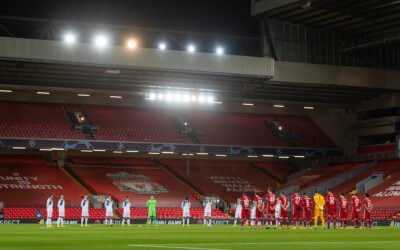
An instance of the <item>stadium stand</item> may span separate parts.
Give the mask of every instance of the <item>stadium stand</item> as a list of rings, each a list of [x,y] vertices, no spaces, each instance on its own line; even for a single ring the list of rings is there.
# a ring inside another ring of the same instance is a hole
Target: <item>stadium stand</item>
[[[42,219],[46,217],[47,213],[45,208],[25,207],[8,207],[4,208],[5,214],[6,219],[11,219],[22,218],[33,219],[37,218],[36,214],[39,209],[42,213]],[[81,208],[65,208],[65,219],[77,219],[81,218]],[[101,208],[89,208],[89,218],[101,219],[105,218],[105,210]],[[53,219],[58,218],[58,210],[55,206],[53,209]],[[57,202],[57,200],[54,201]]]
[[[361,173],[346,181],[332,190],[335,193],[342,193],[340,192],[347,193],[351,192],[356,189],[356,184],[360,181],[366,178],[372,174],[375,173],[382,173],[384,177],[391,173],[392,172],[400,168],[400,162],[398,161],[383,161],[385,162],[380,162],[375,166]]]
[[[29,206],[45,205],[49,193],[52,193],[56,200],[59,195],[64,194],[67,205],[80,204],[81,195],[85,193],[83,189],[58,168],[55,164],[50,164],[45,162],[38,156],[8,155],[0,155],[0,201],[4,202],[6,206],[22,205]]]
[[[387,176],[387,180],[368,191],[371,197],[372,202],[375,207],[394,208],[400,208],[400,166],[398,169],[391,173]]]
[[[102,106],[84,105],[83,108],[87,116],[93,124],[99,127],[99,132],[94,135],[96,139],[101,140],[133,141],[137,142],[182,143],[190,144],[191,142],[187,137],[181,136],[179,134],[162,110],[147,109],[120,107],[112,107]]]
[[[384,144],[382,145],[374,145],[361,147],[357,148],[357,154],[359,155],[370,154],[386,152],[392,152],[396,151],[396,144]]]
[[[189,176],[187,177],[186,160],[170,159],[164,159],[160,162],[170,168],[189,183],[194,186],[204,195],[217,195],[224,200],[231,203],[235,202],[238,197],[241,196],[243,191],[246,191],[249,195],[253,195],[255,191],[265,193],[268,186],[275,187],[275,182],[267,175],[243,161],[235,161],[217,160],[213,161],[201,160],[190,160]]]
[[[71,139],[85,139],[84,134],[75,132],[69,123],[65,115],[61,104],[51,104],[14,102],[0,102],[0,137],[36,138],[48,138]]]
[[[298,171],[299,169],[297,166],[289,163],[271,162],[254,162],[255,165],[263,169],[280,180],[282,182],[286,181],[286,177]]]
[[[364,165],[364,163],[358,163],[354,164],[348,164],[332,165],[320,168],[307,172],[306,173],[288,181],[283,185],[282,185],[280,189],[283,189],[292,185],[299,185],[301,190],[302,190],[315,185],[323,182],[341,174],[352,169],[356,169]]]
[[[203,135],[199,138],[201,142],[205,144],[228,145],[240,145],[244,146],[248,145],[257,146],[265,146],[269,145],[286,147],[290,146],[287,143],[279,140],[267,129],[263,123],[258,120],[256,115],[251,114],[233,113],[222,112],[208,113],[194,112],[186,114],[187,118],[197,130],[203,132]]]
[[[259,115],[258,118],[263,122],[265,121],[270,122],[274,120],[278,121],[285,126],[288,131],[294,136],[295,140],[295,144],[297,147],[320,148],[335,148],[337,147],[329,137],[309,118],[305,116],[274,115]]]
[[[136,206],[145,206],[150,195],[154,193],[155,198],[159,207],[180,207],[180,203],[186,196],[190,197],[193,206],[199,207],[201,204],[189,195],[195,192],[183,183],[156,164],[151,159],[139,158],[94,158],[71,157],[72,164],[67,167],[70,172],[95,194],[102,195],[110,194],[117,202],[124,202],[126,195],[130,196],[132,203]]]

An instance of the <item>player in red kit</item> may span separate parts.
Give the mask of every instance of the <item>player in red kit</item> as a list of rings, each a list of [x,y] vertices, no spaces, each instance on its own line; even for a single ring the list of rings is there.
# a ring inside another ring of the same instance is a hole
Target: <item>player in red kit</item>
[[[257,229],[258,221],[259,219],[261,224],[261,229],[263,229],[263,218],[264,206],[264,202],[262,198],[257,194],[255,194],[255,196],[254,200],[256,204],[256,214],[255,225],[255,229]]]
[[[249,225],[249,229],[251,229],[250,211],[251,201],[251,199],[245,194],[247,193],[243,193],[243,195],[240,200],[241,200],[242,207],[241,224],[241,229],[243,229],[244,221],[244,220],[246,217]]]
[[[336,196],[329,190],[327,190],[326,202],[327,210],[327,221],[328,229],[330,229],[330,223],[332,219],[334,223],[334,229],[336,229]]]
[[[349,225],[348,222],[348,208],[349,204],[347,200],[344,195],[344,193],[341,193],[340,196],[339,204],[340,208],[340,212],[339,217],[341,224],[340,228],[338,229],[343,229],[344,223],[345,222],[347,229]]]
[[[280,199],[279,197],[279,202],[281,207],[280,224],[281,225],[280,229],[282,229],[283,223],[283,219],[286,219],[287,225],[287,229],[289,229],[288,209],[289,207],[289,199],[285,196],[284,192],[281,192]]]
[[[368,219],[370,223],[369,226],[371,229],[372,227],[372,221],[371,214],[373,207],[372,203],[369,197],[369,194],[367,193],[365,193],[364,206],[365,207],[364,214],[364,224],[367,229],[368,227]]]
[[[304,192],[302,201],[303,211],[303,215],[304,227],[306,230],[307,226],[307,219],[309,222],[309,227],[311,230],[312,226],[312,214],[313,202],[312,198],[308,197],[309,196],[305,193]]]
[[[357,220],[360,227],[358,228],[362,229],[361,224],[361,220],[360,216],[361,208],[362,204],[360,199],[354,194],[353,194],[351,198],[352,210],[352,225],[351,229],[355,228],[354,227],[355,220]]]
[[[270,187],[268,189],[268,193],[266,194],[267,208],[267,213],[268,227],[266,228],[270,229],[271,224],[271,220],[272,218],[272,223],[274,226],[274,228],[276,228],[276,224],[275,219],[276,221],[275,214],[275,207],[277,202],[277,198],[275,194],[272,191]]]
[[[298,192],[296,192],[292,195],[291,199],[292,198],[293,207],[292,214],[293,225],[293,229],[296,229],[297,222],[297,218],[299,221],[300,229],[302,229],[302,218],[301,214],[302,206],[302,199],[301,195],[298,194]]]

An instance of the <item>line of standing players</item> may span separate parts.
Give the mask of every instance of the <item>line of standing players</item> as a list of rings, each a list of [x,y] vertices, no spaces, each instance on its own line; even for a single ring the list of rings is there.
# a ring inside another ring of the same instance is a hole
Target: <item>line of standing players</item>
[[[251,230],[251,216],[254,220],[255,229],[257,229],[259,220],[262,228],[264,223],[264,215],[266,215],[267,230],[273,226],[276,230],[278,219],[280,222],[280,229],[282,229],[285,219],[288,230],[290,225],[289,214],[290,202],[292,205],[291,218],[293,222],[293,229],[296,229],[298,220],[300,229],[306,229],[308,223],[310,230],[312,227],[312,220],[314,220],[314,229],[317,229],[318,218],[322,223],[323,229],[326,229],[324,215],[324,211],[327,210],[327,228],[330,229],[331,220],[333,223],[333,228],[336,229],[336,211],[339,206],[339,215],[340,225],[339,229],[343,229],[345,224],[347,229],[353,229],[356,220],[361,230],[361,214],[363,206],[364,208],[364,224],[366,228],[372,228],[372,221],[371,214],[373,206],[368,194],[364,194],[363,203],[360,198],[354,194],[351,197],[351,212],[350,209],[350,204],[344,194],[345,193],[341,193],[339,199],[328,189],[326,198],[317,192],[315,192],[313,199],[304,192],[303,197],[296,191],[291,197],[291,203],[283,191],[278,199],[269,187],[266,196],[266,202],[256,193],[253,201],[244,193],[236,205],[236,213],[234,225],[236,225],[236,221],[240,214],[241,224],[241,229],[243,229],[245,219],[247,219],[249,226]],[[351,214],[351,226],[350,228],[348,218]],[[253,216],[250,215],[253,210]]]

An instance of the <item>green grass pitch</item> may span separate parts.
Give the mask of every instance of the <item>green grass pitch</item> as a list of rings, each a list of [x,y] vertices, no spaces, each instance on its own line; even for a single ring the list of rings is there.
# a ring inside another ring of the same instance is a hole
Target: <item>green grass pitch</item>
[[[263,230],[240,229],[231,225],[216,225],[210,228],[199,225],[184,228],[180,225],[167,225],[151,226],[133,224],[129,227],[121,227],[121,225],[115,225],[111,228],[107,228],[103,225],[92,225],[88,228],[82,228],[78,225],[69,225],[65,228],[48,228],[38,224],[19,224],[7,225],[0,225],[0,249],[83,249],[87,250],[114,249],[195,249],[199,250],[220,249],[308,249],[400,249],[400,229],[391,227],[377,227],[373,229],[333,230]]]

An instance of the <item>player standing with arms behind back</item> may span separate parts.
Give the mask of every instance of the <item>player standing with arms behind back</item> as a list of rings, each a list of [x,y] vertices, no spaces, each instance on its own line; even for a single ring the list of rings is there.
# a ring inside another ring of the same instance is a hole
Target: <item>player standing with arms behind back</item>
[[[329,190],[327,190],[326,203],[328,211],[327,216],[327,223],[328,229],[330,229],[330,225],[331,219],[333,220],[334,224],[334,229],[336,229],[336,196]]]
[[[211,221],[212,213],[211,215],[212,207],[212,201],[209,200],[209,197],[206,197],[206,199],[203,203],[204,211],[204,227],[207,224],[208,227],[211,227]],[[208,225],[207,223],[208,221]]]
[[[190,212],[191,204],[189,200],[188,201],[188,197],[186,197],[184,201],[183,201],[181,206],[183,210],[182,220],[183,222],[183,228],[185,225],[185,220],[186,218],[188,228],[190,225]]]
[[[255,198],[254,200],[256,204],[256,212],[255,225],[255,229],[257,229],[258,221],[259,219],[261,224],[261,229],[263,229],[263,218],[264,206],[264,202],[262,198],[257,194],[255,194]]]
[[[279,201],[281,209],[280,224],[280,229],[282,229],[283,225],[283,219],[285,219],[287,224],[287,229],[289,229],[289,220],[288,215],[289,203],[289,199],[286,197],[284,192],[281,192],[281,197],[280,195]]]
[[[344,195],[344,193],[341,193],[340,196],[340,202],[339,204],[340,208],[340,212],[339,216],[341,224],[340,228],[338,229],[343,229],[344,225],[344,221],[346,225],[347,230],[349,228],[348,219],[348,208],[349,204],[347,200]]]
[[[303,196],[303,213],[304,229],[308,228],[307,227],[307,220],[309,223],[309,227],[311,230],[312,226],[312,212],[313,202],[311,198],[306,194],[308,193],[304,193]]]
[[[106,217],[105,224],[107,227],[109,223],[110,226],[113,226],[113,219],[112,221],[113,213],[113,201],[110,195],[109,195],[105,202],[106,213]]]
[[[128,196],[126,196],[126,199],[123,204],[123,216],[122,225],[123,227],[126,220],[128,226],[130,226],[130,210],[131,204],[130,200]]]
[[[237,223],[237,219],[241,220],[242,208],[241,202],[240,198],[238,198],[236,203],[235,204],[235,214],[234,225],[235,227]]]
[[[65,204],[64,195],[60,195],[60,198],[58,202],[57,207],[59,212],[59,216],[57,222],[57,227],[65,227],[63,223],[64,223],[65,211]]]
[[[361,201],[354,193],[351,198],[352,210],[352,224],[351,229],[355,228],[354,227],[355,221],[357,218],[358,224],[360,229],[362,229],[361,224],[361,220],[360,216],[361,210],[361,205],[362,207]]]
[[[275,212],[275,208],[277,203],[277,199],[275,194],[272,191],[270,187],[268,187],[268,193],[266,194],[267,208],[267,222],[268,224],[267,229],[270,229],[270,226],[273,225],[275,229],[276,227],[275,223],[276,225],[275,219],[276,221]],[[272,223],[271,225],[271,221],[272,219]]]
[[[88,227],[89,208],[89,200],[86,198],[89,196],[85,195],[81,202],[81,210],[82,208],[81,217],[82,215],[81,222],[81,227],[83,227],[83,222],[85,219],[85,226]]]
[[[296,219],[300,220],[299,221],[299,225],[301,230],[302,228],[302,217],[301,213],[302,207],[302,199],[301,195],[297,192],[295,192],[292,196],[293,209],[292,214],[293,225],[293,229],[296,229],[297,221]]]
[[[47,217],[46,222],[47,227],[52,227],[52,222],[53,206],[53,201],[52,199],[53,195],[51,194],[49,194],[48,197],[46,204]]]
[[[368,219],[370,223],[370,228],[372,228],[372,221],[371,214],[373,207],[372,203],[369,197],[369,194],[367,193],[365,193],[364,206],[365,207],[364,214],[364,223],[366,228],[368,228]]]
[[[243,193],[243,195],[240,200],[241,202],[242,207],[241,222],[241,229],[243,229],[244,223],[244,219],[246,218],[248,222],[249,226],[249,229],[251,229],[250,211],[251,201],[251,199],[245,194],[247,193]]]

